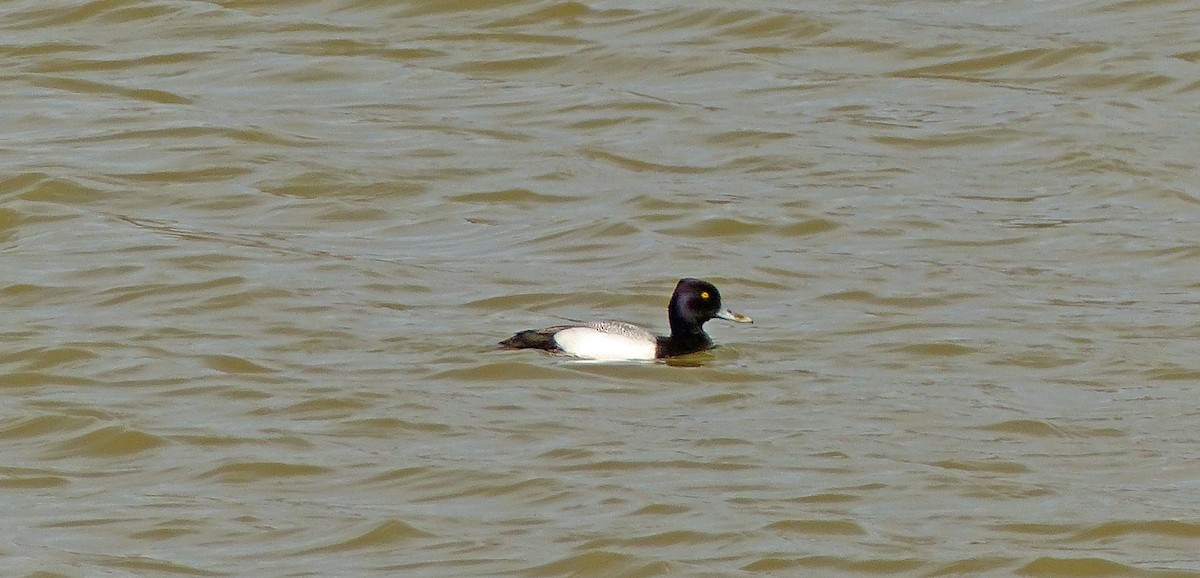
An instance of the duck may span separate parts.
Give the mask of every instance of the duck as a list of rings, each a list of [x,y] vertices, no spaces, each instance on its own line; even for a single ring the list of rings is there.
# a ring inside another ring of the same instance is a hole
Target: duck
[[[521,331],[498,343],[502,349],[535,349],[591,360],[614,361],[662,359],[695,353],[713,348],[715,344],[703,329],[704,323],[715,318],[741,323],[753,323],[750,317],[722,308],[721,296],[714,284],[695,278],[682,278],[677,284],[668,305],[668,316],[671,332],[666,336],[657,335],[641,326],[619,321],[593,321]]]

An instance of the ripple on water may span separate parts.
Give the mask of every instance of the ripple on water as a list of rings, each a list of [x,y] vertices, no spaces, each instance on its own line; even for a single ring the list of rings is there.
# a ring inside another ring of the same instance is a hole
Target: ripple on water
[[[334,470],[329,467],[307,464],[265,461],[251,461],[225,464],[197,474],[194,478],[201,479],[210,479],[227,484],[250,484],[266,482],[274,483],[283,480],[325,475]]]
[[[83,386],[96,383],[91,380],[70,375],[36,371],[17,371],[4,375],[3,387],[10,388],[34,388],[42,386]]]
[[[0,489],[25,490],[32,490],[57,488],[71,484],[68,476],[61,475],[55,471],[39,468],[0,467]]]
[[[742,219],[711,217],[680,227],[669,228],[658,231],[667,235],[691,238],[700,235],[711,237],[749,236],[758,235],[770,228],[769,224]]]
[[[541,578],[551,576],[610,576],[614,578],[632,578],[665,575],[680,567],[677,565],[640,556],[602,549],[590,549],[583,552],[562,557],[553,561],[521,570],[518,575],[533,578]]]
[[[0,208],[0,243],[6,243],[13,239],[17,234],[21,225],[24,220],[23,214],[15,209],[5,208]],[[4,183],[0,181],[0,190],[4,190]]]
[[[115,84],[64,77],[47,76],[31,81],[32,85],[42,88],[53,89],[90,97],[110,97],[161,104],[176,105],[182,105],[193,104],[192,100],[180,94],[162,90],[130,88]]]
[[[806,557],[767,557],[742,566],[743,570],[755,572],[796,572],[807,571],[874,574],[883,575],[915,572],[927,564],[921,560],[912,558],[874,558],[857,560],[834,556],[808,556]]]
[[[1195,575],[1191,572],[1179,572],[1168,569],[1158,570],[1150,570],[1099,557],[1074,557],[1042,556],[1014,570],[1014,574],[1020,576],[1055,578],[1067,576],[1076,576],[1080,577],[1095,576],[1158,577],[1162,578]]]
[[[193,566],[159,558],[151,555],[89,555],[79,556],[77,563],[84,564],[89,566],[109,569],[113,571],[135,575],[151,574],[156,575],[210,576],[222,576],[222,573],[210,571],[198,566]],[[29,575],[41,578],[41,572]]]
[[[999,433],[1038,437],[1124,437],[1129,435],[1122,430],[1115,428],[1097,428],[1072,425],[1060,425],[1050,421],[1042,420],[1018,419],[1016,420],[1007,420],[979,427],[978,429]]]
[[[512,204],[528,206],[537,206],[543,204],[571,202],[577,199],[563,195],[555,195],[535,192],[528,189],[518,188],[496,191],[476,192],[450,196],[449,200],[466,203],[485,203]]]
[[[448,434],[452,432],[454,428],[447,424],[434,421],[426,421],[408,420],[394,417],[351,419],[340,422],[336,431],[340,435],[348,437],[373,437],[383,439],[395,439],[409,432]]]
[[[783,520],[767,525],[764,530],[793,534],[832,535],[867,535],[867,530],[862,525],[850,520],[811,519],[803,520],[789,519],[791,520]]]
[[[61,432],[76,431],[82,430],[95,423],[95,419],[89,417],[58,414],[44,415],[14,417],[0,420],[0,439],[11,439],[34,438],[50,435],[54,436]]]
[[[125,426],[112,425],[95,429],[52,445],[46,455],[53,459],[76,458],[108,458],[132,456],[160,448],[170,443],[165,438]]]
[[[529,362],[514,361],[512,362],[491,362],[469,367],[444,370],[434,374],[433,378],[472,382],[485,382],[519,380],[558,380],[569,379],[577,375],[574,371],[561,366],[541,364],[533,361]],[[519,353],[547,357],[537,352],[526,351]]]
[[[366,551],[409,546],[415,539],[432,538],[434,534],[418,529],[415,525],[399,520],[391,519],[381,523],[367,522],[340,529],[333,535],[323,539],[326,544],[296,551],[292,554],[300,556],[329,552]]]

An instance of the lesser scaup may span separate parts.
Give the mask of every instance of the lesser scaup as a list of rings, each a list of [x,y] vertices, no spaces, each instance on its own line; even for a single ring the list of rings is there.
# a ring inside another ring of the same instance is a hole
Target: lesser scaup
[[[589,359],[615,361],[665,358],[693,353],[713,347],[713,342],[701,326],[710,319],[719,318],[742,323],[752,323],[752,318],[721,308],[721,296],[714,285],[698,279],[684,278],[679,281],[670,300],[668,311],[671,332],[669,336],[657,336],[644,328],[628,323],[613,321],[599,321],[549,327],[542,329],[522,331],[499,343],[502,347],[510,349],[539,349]]]

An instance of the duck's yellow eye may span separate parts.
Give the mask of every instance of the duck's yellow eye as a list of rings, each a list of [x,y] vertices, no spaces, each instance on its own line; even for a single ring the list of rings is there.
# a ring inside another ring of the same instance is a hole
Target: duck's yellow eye
[[[699,296],[703,299],[709,299],[710,295],[707,291],[702,291]]]

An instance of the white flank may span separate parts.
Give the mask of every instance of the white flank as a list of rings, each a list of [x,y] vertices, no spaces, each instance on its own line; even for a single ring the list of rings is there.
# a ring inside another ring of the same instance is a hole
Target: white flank
[[[555,333],[554,340],[565,353],[582,358],[608,361],[631,360],[647,360],[656,358],[656,343],[653,339],[647,340],[642,334],[635,337],[627,334],[606,332],[592,327],[571,327]]]

